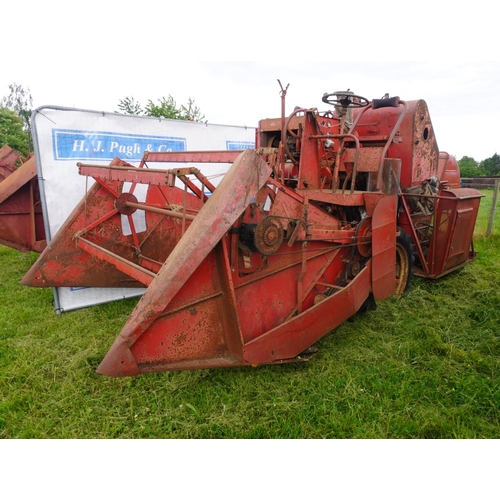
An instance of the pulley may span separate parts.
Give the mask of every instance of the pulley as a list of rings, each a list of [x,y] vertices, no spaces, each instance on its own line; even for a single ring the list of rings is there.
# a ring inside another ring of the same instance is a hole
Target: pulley
[[[267,216],[259,223],[255,229],[254,236],[254,244],[259,253],[268,256],[274,254],[280,247],[284,238],[284,230],[280,220],[277,217]]]

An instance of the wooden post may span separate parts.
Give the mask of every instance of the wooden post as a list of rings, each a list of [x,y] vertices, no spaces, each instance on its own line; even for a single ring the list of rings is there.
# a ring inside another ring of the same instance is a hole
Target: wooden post
[[[486,236],[488,237],[491,236],[495,214],[498,195],[500,188],[500,179],[497,179],[495,182],[494,192],[493,193],[492,204],[487,230]]]

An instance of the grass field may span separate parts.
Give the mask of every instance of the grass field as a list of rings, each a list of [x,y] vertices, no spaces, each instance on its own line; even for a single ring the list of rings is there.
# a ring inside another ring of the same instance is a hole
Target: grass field
[[[486,191],[482,201],[475,242],[478,259],[469,266],[434,283],[414,277],[411,289],[400,299],[391,298],[378,304],[378,309],[355,317],[318,342],[319,354],[308,363],[271,366],[150,374],[135,378],[113,379],[98,375],[94,372],[131,312],[137,298],[103,305],[55,316],[52,289],[31,289],[18,284],[37,257],[0,246],[0,438],[499,438],[500,431],[500,206],[497,215],[492,237],[485,238],[492,191]]]

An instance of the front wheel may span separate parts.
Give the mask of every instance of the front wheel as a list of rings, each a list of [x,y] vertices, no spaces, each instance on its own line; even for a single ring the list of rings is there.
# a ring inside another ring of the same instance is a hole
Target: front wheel
[[[396,295],[402,295],[410,286],[410,282],[413,275],[414,252],[410,237],[404,230],[398,227],[399,236],[397,237],[396,244]]]

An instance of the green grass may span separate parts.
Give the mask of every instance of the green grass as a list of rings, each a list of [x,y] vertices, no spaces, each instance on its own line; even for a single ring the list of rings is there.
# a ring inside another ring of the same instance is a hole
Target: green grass
[[[58,315],[54,312],[52,290],[21,287],[19,282],[38,256],[0,247],[0,438],[496,438],[500,437],[500,216],[498,212],[492,238],[484,238],[491,202],[491,191],[484,191],[476,234],[477,261],[435,283],[414,277],[411,289],[400,299],[391,298],[378,304],[378,309],[352,318],[317,343],[319,354],[308,363],[271,366],[148,374],[136,378],[114,379],[98,375],[94,372],[137,302],[136,298]]]

